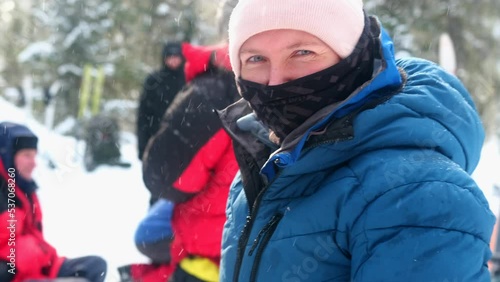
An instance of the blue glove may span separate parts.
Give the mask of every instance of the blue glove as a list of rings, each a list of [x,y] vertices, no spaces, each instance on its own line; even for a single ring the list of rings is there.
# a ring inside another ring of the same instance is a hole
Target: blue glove
[[[145,218],[140,222],[138,227],[136,231],[134,240],[136,244],[153,243],[173,236],[173,233],[171,221],[173,215],[174,203],[171,202],[165,199],[161,198],[154,203],[149,210]]]

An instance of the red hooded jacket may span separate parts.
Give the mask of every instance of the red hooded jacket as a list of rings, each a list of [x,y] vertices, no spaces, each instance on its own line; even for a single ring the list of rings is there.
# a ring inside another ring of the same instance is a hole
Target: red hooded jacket
[[[9,270],[15,271],[14,282],[20,282],[29,278],[33,279],[52,278],[56,277],[65,258],[58,256],[56,251],[50,244],[45,241],[42,231],[42,214],[39,202],[36,193],[32,193],[28,198],[26,195],[15,182],[15,177],[10,177],[3,163],[0,158],[0,190],[2,195],[7,195],[7,199],[2,196],[2,201],[6,201],[7,205],[7,210],[0,210],[0,260],[9,260]],[[16,197],[12,197],[14,193]]]

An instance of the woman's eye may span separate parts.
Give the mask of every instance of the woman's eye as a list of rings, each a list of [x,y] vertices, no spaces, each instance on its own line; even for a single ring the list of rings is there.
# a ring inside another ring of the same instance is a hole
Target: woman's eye
[[[264,60],[263,56],[257,55],[253,56],[252,56],[246,61],[253,63],[260,62]]]
[[[308,50],[299,50],[294,54],[301,56],[313,54],[313,52]]]

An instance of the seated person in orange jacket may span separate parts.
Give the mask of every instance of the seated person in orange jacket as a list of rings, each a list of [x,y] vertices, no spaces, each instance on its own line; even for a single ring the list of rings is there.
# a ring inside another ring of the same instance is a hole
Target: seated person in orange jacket
[[[42,218],[41,209],[36,192],[37,186],[31,176],[36,165],[36,159],[38,138],[25,126],[3,121],[0,125],[0,258],[0,282],[20,282],[30,279],[47,279],[59,277],[80,277],[92,282],[103,282],[106,275],[106,262],[100,257],[90,256],[73,259],[69,259],[59,256],[54,248],[45,241],[42,231]]]

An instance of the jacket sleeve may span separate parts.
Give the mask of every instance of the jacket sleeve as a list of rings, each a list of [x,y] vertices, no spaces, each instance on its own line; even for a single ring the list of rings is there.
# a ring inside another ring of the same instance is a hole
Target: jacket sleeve
[[[23,230],[23,219],[27,215],[20,209],[16,209],[15,214],[15,221],[11,221],[11,213],[6,211],[0,214],[0,243],[0,254],[2,258],[10,260],[14,256],[16,275],[21,275],[22,277],[43,278],[50,278],[51,265],[57,260],[57,254],[54,248],[46,243],[42,238],[35,234],[28,233]]]
[[[352,269],[352,281],[489,281],[489,273],[487,263],[491,255],[489,241],[495,219],[479,189],[472,187],[459,187],[453,184],[440,182],[426,182],[392,189],[367,204],[363,212],[354,225],[351,241]]]

